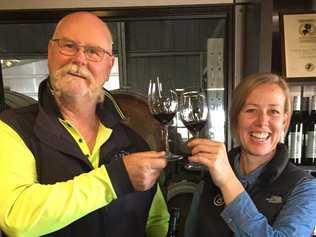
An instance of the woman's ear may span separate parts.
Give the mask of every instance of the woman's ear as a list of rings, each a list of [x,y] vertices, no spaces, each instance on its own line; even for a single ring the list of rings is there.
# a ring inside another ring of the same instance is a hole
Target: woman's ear
[[[283,122],[284,130],[285,132],[288,128],[290,124],[291,114],[288,112],[287,111],[284,115],[284,121]]]

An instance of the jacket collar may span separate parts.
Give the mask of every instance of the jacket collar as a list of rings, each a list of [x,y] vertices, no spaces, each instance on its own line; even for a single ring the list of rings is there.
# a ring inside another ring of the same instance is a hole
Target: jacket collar
[[[48,85],[48,78],[47,80],[42,81],[39,87],[39,103],[38,101],[39,109],[34,128],[34,132],[38,138],[49,146],[64,153],[78,158],[88,163],[86,158],[70,134],[66,132],[64,127],[58,120],[58,118],[63,118],[60,112],[55,99]],[[100,120],[106,127],[113,128],[125,118],[122,112],[109,92],[105,90],[105,98],[104,102],[97,105],[97,115],[99,116]],[[128,140],[121,132],[115,136],[120,136],[120,143],[129,144]],[[107,146],[112,150],[115,146],[112,141],[113,137]]]
[[[111,128],[115,126],[119,122],[125,119],[125,116],[112,96],[107,90],[104,90],[105,96],[104,102],[98,104],[96,112],[100,119],[103,124],[107,127]],[[40,83],[38,96],[39,100],[39,106],[50,118],[54,119],[58,118],[62,118],[62,117],[55,99],[50,89],[49,80],[48,78]]]
[[[275,181],[280,175],[283,171],[288,163],[288,153],[287,149],[285,145],[281,143],[279,143],[276,148],[276,152],[273,158],[267,163],[262,172],[259,176],[256,182],[256,184],[263,186],[269,185]],[[231,166],[234,167],[233,165],[233,161],[237,154],[240,154],[241,150],[241,147],[236,147],[238,148],[233,148],[229,153],[229,158]]]

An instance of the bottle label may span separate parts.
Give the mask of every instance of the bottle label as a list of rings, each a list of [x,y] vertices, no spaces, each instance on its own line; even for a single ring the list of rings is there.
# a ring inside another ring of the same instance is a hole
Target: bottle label
[[[303,136],[302,132],[290,132],[289,135],[289,157],[293,159],[299,159],[299,163],[300,163],[302,148]]]
[[[305,157],[308,158],[316,158],[316,131],[309,131],[307,134],[307,143]]]

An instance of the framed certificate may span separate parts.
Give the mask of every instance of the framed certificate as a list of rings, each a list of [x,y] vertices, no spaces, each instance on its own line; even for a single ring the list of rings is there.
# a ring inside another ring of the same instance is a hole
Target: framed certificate
[[[280,13],[280,29],[281,35],[282,57],[282,67],[283,75],[286,79],[307,80],[316,80],[316,12],[306,12],[302,13]]]

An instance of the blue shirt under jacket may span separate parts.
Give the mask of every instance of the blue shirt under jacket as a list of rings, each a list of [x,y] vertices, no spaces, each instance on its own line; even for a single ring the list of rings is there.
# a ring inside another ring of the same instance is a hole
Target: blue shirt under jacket
[[[309,179],[311,180],[306,180],[296,186],[272,226],[268,222],[265,216],[258,211],[252,200],[246,191],[242,193],[232,202],[227,206],[225,208],[221,214],[222,217],[233,231],[235,237],[247,237],[251,236],[260,237],[311,237],[316,223],[316,179]],[[246,190],[251,189],[257,178],[263,170],[264,166],[259,167],[247,176],[242,175],[239,165],[239,157],[236,157],[234,164],[237,176]],[[269,200],[272,201],[279,201],[277,200]]]

